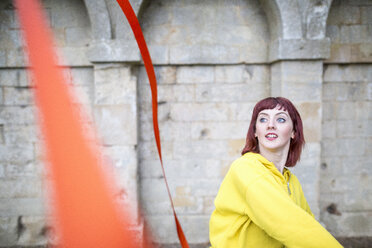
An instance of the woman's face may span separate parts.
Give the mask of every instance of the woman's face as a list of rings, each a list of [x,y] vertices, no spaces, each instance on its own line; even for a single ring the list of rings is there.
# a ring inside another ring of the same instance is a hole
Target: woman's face
[[[290,143],[290,139],[294,138],[293,123],[287,111],[278,109],[281,107],[277,106],[276,108],[272,109],[266,109],[261,111],[258,115],[256,122],[256,129],[255,136],[257,137],[260,151],[266,150],[272,152],[278,152],[287,150],[288,151]]]

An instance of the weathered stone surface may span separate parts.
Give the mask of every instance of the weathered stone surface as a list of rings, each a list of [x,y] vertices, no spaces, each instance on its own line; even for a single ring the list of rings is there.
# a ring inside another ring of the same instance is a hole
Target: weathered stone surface
[[[4,87],[4,93],[3,91],[4,99],[4,105],[9,105],[13,106],[22,105],[31,105],[33,102],[33,93],[30,88],[24,87]]]
[[[126,105],[95,107],[95,119],[97,126],[99,132],[103,138],[103,143],[107,145],[120,145],[137,144],[137,137],[134,131],[133,125],[136,120],[136,110],[130,105],[126,104]]]
[[[0,241],[2,246],[12,246],[16,245],[17,239],[18,238],[17,235],[16,231],[17,229],[17,218],[15,217],[0,217]]]
[[[1,211],[3,217],[12,217],[21,215],[34,216],[39,216],[44,214],[45,212],[44,202],[43,199],[39,198],[13,198],[11,199],[4,198],[0,199],[0,213]]]
[[[272,62],[279,60],[291,60],[300,58],[305,59],[303,58],[310,59],[321,59],[328,58],[330,54],[330,40],[327,38],[323,39],[308,40],[300,39],[287,39],[289,40],[282,39],[276,40],[272,42],[270,49],[270,53],[269,57]]]
[[[140,20],[155,68],[158,85],[159,123],[165,169],[176,208],[182,225],[192,247],[208,247],[208,219],[214,208],[213,201],[223,178],[233,160],[240,156],[254,105],[260,99],[271,95],[287,97],[294,101],[302,116],[307,144],[301,160],[293,170],[301,182],[308,201],[314,213],[331,232],[340,236],[371,236],[367,213],[371,211],[370,177],[371,131],[370,127],[372,90],[371,49],[371,4],[369,0],[340,0],[313,2],[305,0],[296,1],[171,1],[167,0],[151,1],[142,6],[143,0],[130,0]],[[177,238],[153,134],[150,88],[137,46],[125,17],[115,1],[78,1],[43,1],[64,66],[72,66],[70,73],[66,70],[67,83],[74,84],[77,97],[74,102],[80,112],[95,113],[95,120],[103,146],[103,159],[107,161],[106,171],[114,175],[118,187],[115,195],[117,202],[125,204],[132,201],[134,210],[140,198],[153,227],[156,241],[167,247],[176,247]],[[41,204],[40,177],[45,174],[46,186],[51,177],[41,161],[44,157],[40,144],[40,134],[37,130],[30,91],[33,81],[28,78],[18,22],[10,0],[0,2],[0,96],[0,176],[1,197],[0,243],[4,246],[44,246],[43,227],[44,209]],[[138,212],[133,212],[134,222],[130,228],[140,236],[142,232],[142,221]],[[25,228],[21,234],[17,233],[18,219]],[[88,132],[89,121],[85,119],[83,130]]]
[[[215,80],[214,67],[210,66],[181,66],[177,68],[176,77],[177,83],[191,83],[195,84],[206,83],[213,83]]]
[[[241,1],[235,4],[228,4],[221,0],[217,5],[212,1],[205,1],[202,3],[181,3],[182,7],[177,7],[178,3],[170,1],[162,1],[161,4],[157,3],[149,4],[144,11],[142,22],[145,36],[149,43],[150,51],[157,55],[154,59],[155,63],[188,64],[214,64],[229,63],[252,62],[265,62],[267,59],[267,46],[263,46],[268,40],[268,29],[265,16],[259,5],[254,1],[247,2]],[[193,23],[198,23],[198,25],[193,25]],[[253,11],[254,8],[259,11]]]

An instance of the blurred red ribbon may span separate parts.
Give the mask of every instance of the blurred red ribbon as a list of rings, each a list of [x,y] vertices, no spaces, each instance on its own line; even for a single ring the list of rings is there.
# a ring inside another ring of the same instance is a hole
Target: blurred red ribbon
[[[153,65],[148,49],[147,45],[138,20],[133,9],[128,0],[117,0],[130,25],[133,32],[142,56],[143,60],[149,80],[150,88],[151,86],[152,102],[153,126],[154,132],[158,153],[167,190],[176,224],[177,232],[182,248],[189,248],[189,246],[176,213],[166,177],[162,158],[160,137],[158,123],[158,116],[157,93],[157,83]]]
[[[57,66],[57,57],[53,49],[51,30],[47,28],[39,0],[15,0],[15,4],[27,49],[28,57],[34,79],[35,96],[36,104],[39,110],[39,122],[41,126],[46,149],[46,154],[54,188],[52,192],[56,203],[52,210],[56,221],[57,232],[60,237],[60,246],[65,247],[81,248],[104,247],[111,248],[128,247],[132,248],[137,247],[141,241],[128,228],[131,223],[128,207],[124,210],[117,205],[113,196],[113,180],[108,173],[104,173],[102,161],[99,157],[98,148],[93,146],[83,134],[83,121],[73,103],[67,84],[64,80],[62,69]]]

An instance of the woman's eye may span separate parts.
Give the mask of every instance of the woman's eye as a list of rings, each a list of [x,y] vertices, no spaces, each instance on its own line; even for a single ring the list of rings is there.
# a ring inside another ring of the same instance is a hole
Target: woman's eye
[[[283,118],[279,118],[276,120],[280,123],[284,123],[286,120]]]
[[[266,122],[268,120],[265,118],[261,118],[258,120],[262,123]]]

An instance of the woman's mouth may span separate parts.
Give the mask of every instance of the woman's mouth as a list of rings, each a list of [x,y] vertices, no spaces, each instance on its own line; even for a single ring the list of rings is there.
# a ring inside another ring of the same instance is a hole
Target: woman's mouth
[[[273,133],[269,133],[265,135],[266,138],[271,141],[276,139],[278,136],[277,134]]]

